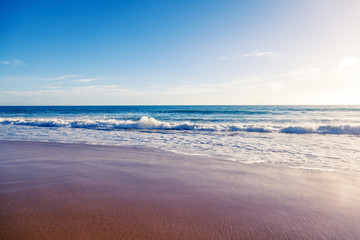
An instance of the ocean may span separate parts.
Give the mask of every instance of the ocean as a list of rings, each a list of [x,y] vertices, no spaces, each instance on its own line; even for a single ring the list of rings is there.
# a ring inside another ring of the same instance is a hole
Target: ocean
[[[247,164],[265,164],[322,171],[360,172],[360,106],[1,106],[0,111],[0,140],[9,140],[57,142],[150,147],[185,154],[211,156],[230,161],[235,161]]]

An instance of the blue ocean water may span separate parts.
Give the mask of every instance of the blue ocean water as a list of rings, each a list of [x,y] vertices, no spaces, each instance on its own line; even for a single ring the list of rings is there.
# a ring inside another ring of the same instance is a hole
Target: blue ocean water
[[[2,106],[0,110],[0,139],[4,140],[47,141],[112,145],[133,145],[151,147],[187,154],[197,154],[221,157],[226,160],[238,161],[245,163],[259,163],[329,171],[360,171],[360,106],[25,106]]]

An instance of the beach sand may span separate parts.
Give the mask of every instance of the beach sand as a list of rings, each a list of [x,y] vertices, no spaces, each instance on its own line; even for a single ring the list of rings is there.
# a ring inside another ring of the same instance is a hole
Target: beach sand
[[[315,171],[268,166],[259,164],[247,165],[208,157],[180,155],[158,150],[134,147],[101,146],[78,144],[0,141],[0,239],[360,239],[360,175]]]

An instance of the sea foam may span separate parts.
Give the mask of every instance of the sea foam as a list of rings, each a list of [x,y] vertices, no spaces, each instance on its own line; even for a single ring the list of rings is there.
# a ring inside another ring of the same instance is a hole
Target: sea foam
[[[207,131],[212,132],[216,131],[221,132],[245,132],[268,133],[306,134],[337,134],[360,135],[360,125],[331,125],[309,126],[292,126],[270,125],[272,124],[263,125],[228,123],[201,123],[179,122],[172,122],[160,121],[152,117],[143,116],[138,120],[122,120],[110,118],[111,119],[91,119],[73,118],[69,119],[53,118],[0,118],[0,124],[5,125],[20,125],[40,127],[53,127],[76,128],[81,128],[99,130],[161,130],[168,131],[172,130],[183,131]]]

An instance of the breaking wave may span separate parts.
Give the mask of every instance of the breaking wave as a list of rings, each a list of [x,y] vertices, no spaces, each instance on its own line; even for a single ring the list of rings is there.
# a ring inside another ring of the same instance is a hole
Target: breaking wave
[[[360,126],[356,125],[339,125],[335,126],[331,125],[314,127],[294,126],[280,127],[282,126],[266,126],[244,125],[233,123],[207,123],[197,124],[189,122],[164,122],[151,117],[144,116],[137,120],[100,119],[95,120],[89,119],[70,119],[48,118],[0,118],[0,125],[20,125],[40,127],[55,127],[78,128],[104,130],[176,130],[180,131],[184,130],[193,131],[218,131],[241,132],[248,132],[269,133],[274,132],[292,134],[337,134],[360,135]]]

